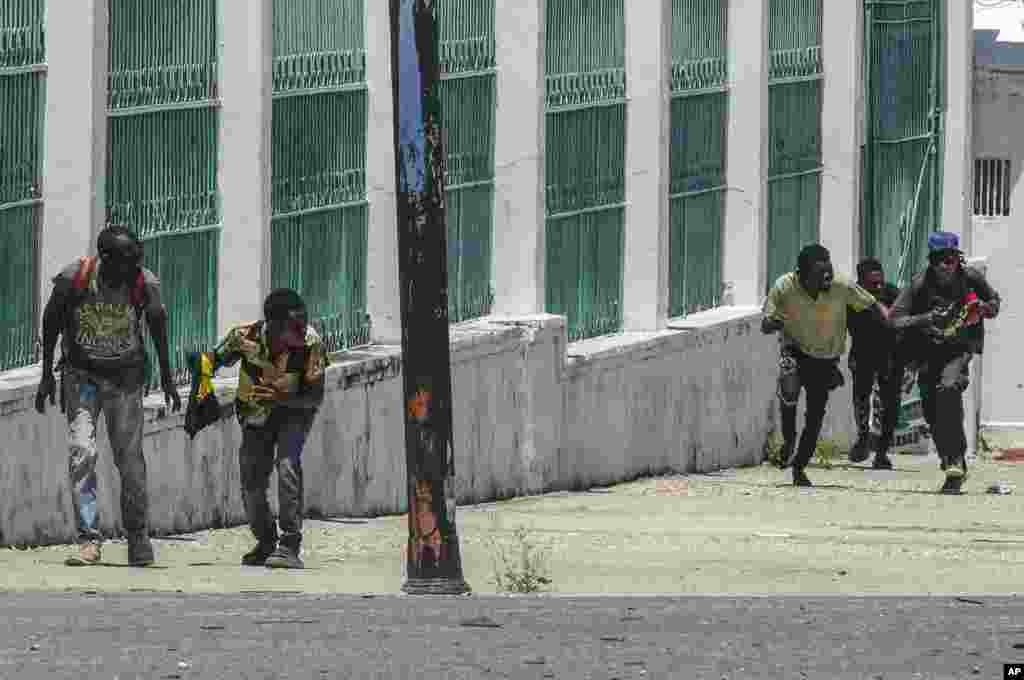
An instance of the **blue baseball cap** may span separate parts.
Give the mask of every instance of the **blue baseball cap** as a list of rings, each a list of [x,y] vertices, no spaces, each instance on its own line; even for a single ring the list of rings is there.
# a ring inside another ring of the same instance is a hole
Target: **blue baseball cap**
[[[928,248],[930,253],[934,253],[949,250],[954,250],[959,252],[959,238],[956,233],[939,231],[929,234],[928,239]]]

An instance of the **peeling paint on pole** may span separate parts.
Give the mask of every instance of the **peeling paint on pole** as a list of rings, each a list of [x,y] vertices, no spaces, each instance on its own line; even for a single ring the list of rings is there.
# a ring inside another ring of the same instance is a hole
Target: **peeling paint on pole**
[[[434,0],[390,0],[398,234],[405,429],[409,508],[409,531],[406,578],[401,590],[414,594],[462,594],[470,590],[463,577],[455,514],[454,464],[452,425],[451,367],[447,307],[447,252],[444,196],[445,174],[439,89],[440,71]]]

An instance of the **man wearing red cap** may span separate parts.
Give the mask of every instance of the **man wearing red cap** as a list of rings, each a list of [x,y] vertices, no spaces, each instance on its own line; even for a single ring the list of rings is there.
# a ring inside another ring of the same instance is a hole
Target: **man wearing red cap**
[[[937,320],[925,327],[908,332],[900,351],[901,357],[915,357],[920,364],[919,379],[925,418],[930,428],[946,477],[941,493],[959,494],[966,475],[966,441],[962,395],[969,382],[969,365],[973,354],[982,354],[984,342],[984,318],[996,318],[1000,308],[1000,297],[978,270],[966,266],[957,235],[949,232],[934,232],[928,238],[929,267],[914,277],[910,285],[902,291],[893,306],[891,315],[894,320],[931,311]]]

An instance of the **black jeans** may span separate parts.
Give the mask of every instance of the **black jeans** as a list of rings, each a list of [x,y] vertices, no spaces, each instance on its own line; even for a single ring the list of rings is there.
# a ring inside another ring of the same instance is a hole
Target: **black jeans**
[[[795,469],[804,469],[814,455],[825,415],[830,392],[843,384],[843,379],[838,367],[838,359],[818,359],[807,355],[795,348],[785,346],[781,349],[779,366],[778,393],[780,404],[783,438],[788,452],[796,445],[796,412],[801,389],[806,392],[805,424],[793,463]]]
[[[278,531],[271,513],[267,495],[270,476],[276,465],[278,477],[280,544],[298,551],[302,538],[303,500],[303,478],[301,455],[315,416],[315,411],[279,409],[273,411],[263,426],[243,426],[243,437],[239,457],[243,502],[251,530],[260,544],[271,545],[278,543]]]
[[[896,376],[896,367],[892,352],[883,350],[874,351],[869,350],[853,351],[849,354],[848,364],[853,380],[852,388],[854,413],[858,432],[858,439],[862,442],[866,442],[870,432],[871,399],[875,383],[877,382],[882,403],[881,424],[881,432],[878,450],[883,453],[891,447],[898,416],[900,401],[901,376]]]

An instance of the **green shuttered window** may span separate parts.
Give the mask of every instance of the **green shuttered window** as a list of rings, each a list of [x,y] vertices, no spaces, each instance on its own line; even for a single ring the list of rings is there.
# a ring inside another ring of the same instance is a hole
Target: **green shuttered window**
[[[863,251],[880,259],[889,279],[902,285],[918,270],[924,266],[927,234],[941,225],[941,172],[943,137],[941,104],[943,84],[943,3],[939,0],[897,0],[884,3],[865,0],[865,144],[862,155],[863,189],[862,220]]]
[[[721,240],[726,183],[727,67],[727,0],[672,0],[672,26],[670,185],[670,268],[669,317],[677,317],[719,305],[722,286],[721,270],[722,252]]]
[[[38,305],[37,281],[38,241],[42,203],[43,126],[45,113],[45,36],[43,0],[5,0],[0,6],[0,88],[0,259],[4,264],[0,279],[3,303],[0,307],[0,371],[28,365],[36,361],[38,356],[37,329]]]
[[[621,330],[622,308],[626,117],[623,0],[546,0],[545,73],[546,105],[546,308],[549,313],[567,315],[569,340],[611,333]]]
[[[767,286],[771,287],[779,276],[795,268],[797,254],[803,246],[819,240],[819,228],[822,158],[821,152],[822,58],[822,0],[769,0],[769,159],[767,196],[768,216]]]
[[[107,183],[106,195],[107,223],[128,225],[145,241],[145,264],[161,278],[164,303],[168,311],[171,367],[179,384],[188,381],[187,354],[215,343],[221,207],[217,176],[219,146],[218,57],[218,10],[216,0],[110,0]],[[158,383],[158,370],[151,370],[151,383]],[[150,345],[150,362],[155,365],[155,352]]]
[[[273,287],[288,287],[299,291],[307,302],[312,320],[324,339],[327,351],[337,351],[369,341],[369,325],[366,309],[367,208],[366,167],[367,90],[363,0],[275,0],[273,10],[272,206],[271,275]]]
[[[495,0],[441,0],[437,4],[442,76],[440,89],[447,156],[446,206],[449,320],[455,322],[487,315],[493,303],[492,266],[496,84],[495,75]]]

